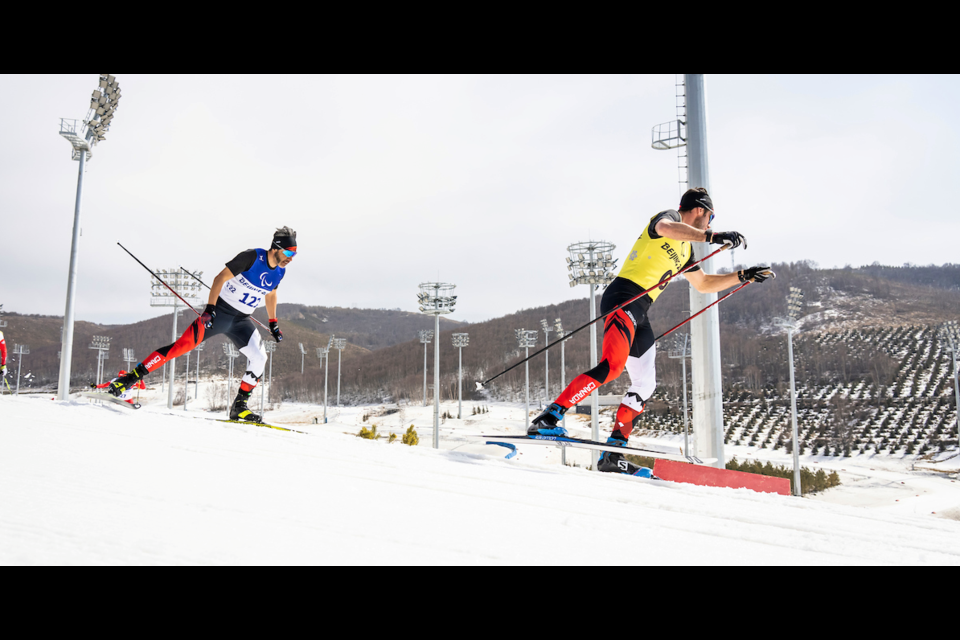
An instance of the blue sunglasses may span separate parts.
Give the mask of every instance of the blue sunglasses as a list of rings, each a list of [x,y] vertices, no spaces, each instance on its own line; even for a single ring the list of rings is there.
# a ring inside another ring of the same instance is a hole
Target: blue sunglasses
[[[281,253],[286,257],[290,258],[294,257],[297,253],[296,251],[292,250],[281,249]]]

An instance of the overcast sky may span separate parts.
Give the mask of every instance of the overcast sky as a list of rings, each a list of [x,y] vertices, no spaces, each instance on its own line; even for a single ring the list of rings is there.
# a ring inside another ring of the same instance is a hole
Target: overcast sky
[[[298,232],[299,250],[279,291],[280,302],[416,310],[417,283],[438,280],[457,284],[458,306],[453,318],[473,322],[586,295],[586,287],[568,288],[564,257],[568,244],[592,238],[613,242],[621,262],[651,215],[679,204],[677,152],[651,150],[651,128],[675,118],[675,76],[156,76],[116,73],[124,94],[106,141],[95,148],[84,178],[77,319],[122,324],[164,313],[149,306],[149,275],[115,244],[121,242],[150,267],[202,269],[208,282],[238,251],[267,246],[275,228],[288,224]],[[743,232],[750,246],[735,257],[744,264],[812,260],[822,266],[959,262],[950,249],[960,235],[960,216],[950,187],[957,173],[958,130],[954,114],[960,99],[959,76],[707,76],[706,85],[711,192],[718,212],[713,228]],[[0,302],[6,311],[63,315],[78,164],[70,160],[71,146],[58,135],[60,117],[84,119],[97,74],[54,76],[3,76],[0,113],[7,135],[0,161],[0,236],[3,242]]]

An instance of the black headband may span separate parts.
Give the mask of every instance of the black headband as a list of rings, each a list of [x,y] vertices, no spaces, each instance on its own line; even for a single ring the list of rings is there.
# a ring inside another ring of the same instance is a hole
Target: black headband
[[[701,192],[691,192],[689,193],[685,193],[681,199],[680,208],[686,211],[698,207],[703,207],[713,212],[714,208],[712,200],[708,194]]]
[[[275,236],[271,245],[280,249],[287,249],[298,246],[297,245],[296,235],[291,236]]]

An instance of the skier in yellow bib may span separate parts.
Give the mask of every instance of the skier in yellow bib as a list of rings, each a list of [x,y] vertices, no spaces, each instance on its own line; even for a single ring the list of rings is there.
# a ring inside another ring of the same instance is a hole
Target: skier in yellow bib
[[[618,408],[612,434],[606,443],[624,447],[637,418],[656,387],[655,367],[655,336],[647,316],[648,309],[667,286],[665,280],[694,262],[692,242],[706,242],[735,248],[747,244],[744,236],[736,231],[714,232],[709,227],[714,217],[714,205],[705,188],[697,188],[684,192],[678,210],[667,209],[653,217],[631,249],[618,276],[606,289],[601,299],[601,315],[651,288],[650,292],[606,317],[601,361],[596,367],[576,377],[547,409],[534,419],[528,435],[566,435],[558,422],[569,408],[587,397],[604,383],[615,380],[626,367],[631,379],[631,385]],[[728,274],[708,275],[697,266],[683,273],[691,285],[702,293],[718,292],[747,281],[761,282],[774,275],[768,267],[755,267]],[[634,474],[639,468],[627,462],[620,454],[604,452],[598,466],[600,471]]]

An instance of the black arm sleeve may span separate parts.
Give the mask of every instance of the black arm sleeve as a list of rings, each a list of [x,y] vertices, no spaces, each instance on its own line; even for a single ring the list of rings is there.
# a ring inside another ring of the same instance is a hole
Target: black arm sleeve
[[[652,239],[658,239],[662,237],[656,231],[656,225],[662,220],[666,219],[675,222],[681,222],[681,215],[675,210],[669,209],[657,214],[651,221],[648,227],[648,236]]]
[[[257,257],[256,249],[250,249],[239,254],[225,265],[230,271],[235,276],[251,268],[254,264]]]

